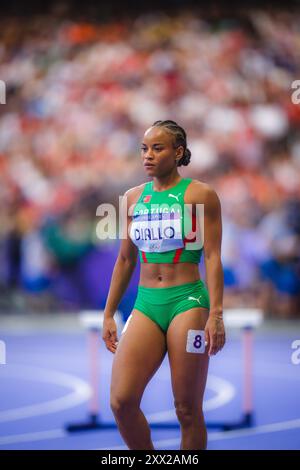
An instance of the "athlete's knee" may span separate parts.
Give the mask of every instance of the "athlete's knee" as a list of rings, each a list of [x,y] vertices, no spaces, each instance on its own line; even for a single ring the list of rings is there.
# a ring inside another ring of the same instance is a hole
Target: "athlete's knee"
[[[195,422],[199,423],[203,422],[203,414],[202,410],[193,403],[189,401],[181,401],[175,400],[174,402],[175,406],[176,414],[179,421],[182,426],[189,426],[195,423]]]
[[[120,396],[112,396],[110,402],[110,406],[112,411],[114,415],[121,416],[123,416],[132,413],[132,411],[137,410],[139,407],[139,402],[136,398],[132,397],[122,396],[118,395]]]

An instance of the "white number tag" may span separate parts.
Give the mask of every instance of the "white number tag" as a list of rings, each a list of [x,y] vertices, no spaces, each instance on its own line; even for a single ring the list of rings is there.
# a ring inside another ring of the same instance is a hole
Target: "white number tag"
[[[205,343],[205,332],[202,330],[195,330],[190,329],[188,332],[186,347],[186,351],[192,353],[204,353],[206,344]]]

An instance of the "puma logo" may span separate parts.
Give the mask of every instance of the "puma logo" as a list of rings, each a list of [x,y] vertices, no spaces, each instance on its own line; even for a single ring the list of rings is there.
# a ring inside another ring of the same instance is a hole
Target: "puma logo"
[[[177,201],[178,203],[179,201],[179,195],[183,194],[182,193],[178,193],[178,195],[177,196],[173,194],[169,193],[168,196],[171,197],[175,198]]]
[[[199,298],[197,298],[190,296],[189,295],[188,300],[196,300],[199,304],[200,306],[200,298],[203,296],[201,295],[200,294]]]

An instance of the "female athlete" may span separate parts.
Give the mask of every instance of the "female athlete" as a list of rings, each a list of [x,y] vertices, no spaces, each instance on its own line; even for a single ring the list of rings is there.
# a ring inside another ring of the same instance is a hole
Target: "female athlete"
[[[152,180],[127,190],[122,200],[127,206],[124,228],[120,249],[113,272],[104,314],[102,337],[108,350],[115,354],[112,368],[110,405],[120,432],[129,449],[154,449],[149,425],[139,406],[146,386],[168,353],[175,410],[180,424],[181,434],[181,449],[207,449],[207,434],[203,414],[203,398],[207,377],[209,357],[221,350],[225,342],[225,333],[223,321],[223,270],[221,260],[221,247],[222,229],[220,201],[215,191],[207,184],[194,179],[181,177],[177,167],[189,164],[191,153],[187,147],[186,132],[173,120],[155,122],[144,134],[141,150],[142,160],[146,173]],[[136,265],[138,253],[141,265],[138,291],[133,310],[128,318],[118,342],[116,323],[113,316],[128,285]],[[208,289],[200,276],[198,266],[203,251]],[[204,207],[204,216],[200,222],[198,207]],[[200,223],[204,227],[202,241],[199,235]]]

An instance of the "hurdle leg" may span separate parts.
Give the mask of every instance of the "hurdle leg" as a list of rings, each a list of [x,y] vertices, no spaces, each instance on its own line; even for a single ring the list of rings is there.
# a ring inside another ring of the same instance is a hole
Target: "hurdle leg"
[[[253,383],[253,329],[250,325],[243,328],[243,336],[242,334],[243,342],[244,371],[243,376],[243,422],[245,426],[251,426],[253,423]]]
[[[99,366],[100,368],[99,359],[99,332],[96,328],[92,328],[88,330],[88,344],[90,363],[90,373],[91,395],[90,404],[89,408],[89,412],[91,423],[96,423],[98,419],[99,415],[99,393],[100,373]]]

